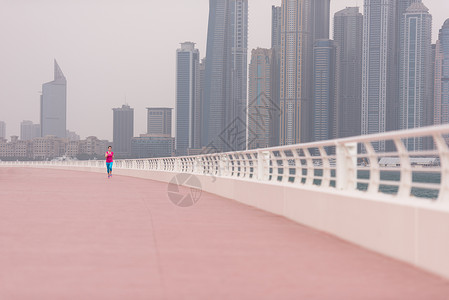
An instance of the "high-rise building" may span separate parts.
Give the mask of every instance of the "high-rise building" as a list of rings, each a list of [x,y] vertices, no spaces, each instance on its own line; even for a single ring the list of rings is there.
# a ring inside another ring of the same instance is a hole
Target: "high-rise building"
[[[274,128],[276,109],[273,105],[271,93],[272,83],[271,79],[272,69],[271,71],[273,55],[272,50],[259,48],[252,51],[251,61],[249,65],[249,90],[248,113],[248,149],[266,148],[270,146],[272,140],[272,136],[275,135]]]
[[[284,145],[310,141],[312,136],[313,102],[312,104],[313,90],[313,45],[317,39],[329,39],[329,30],[330,0],[282,0],[281,52],[280,75],[280,105],[281,113],[280,136],[280,144]]]
[[[271,135],[270,146],[274,147],[280,145],[280,94],[281,50],[281,40],[282,18],[282,8],[279,6],[272,6],[272,22],[271,45],[272,53],[273,57],[271,63],[271,71],[272,69],[271,79],[272,83],[271,88],[271,98],[272,106],[276,107],[278,111],[274,113],[272,123],[273,128],[273,132]],[[249,100],[251,101],[251,97]]]
[[[204,128],[203,130],[204,122],[204,112],[205,92],[205,88],[206,76],[205,78],[206,70],[206,58],[203,58],[200,63],[199,68],[199,101],[201,104],[200,111],[200,115],[201,123],[199,124],[200,128],[200,136],[198,137],[200,141],[200,147],[202,147],[203,143],[204,133],[203,135]]]
[[[313,125],[314,107],[313,99],[315,90],[313,79],[314,62],[313,58],[314,54],[314,46],[318,40],[328,40],[330,37],[330,0],[309,0],[309,4],[311,11],[309,15],[305,14],[304,18],[310,22],[310,29],[312,33],[308,38],[309,40],[306,44],[306,52],[304,66],[307,74],[301,79],[304,83],[306,93],[303,98],[303,102],[301,116],[301,142],[309,142],[313,140],[313,133],[314,123]]]
[[[134,109],[127,105],[122,105],[122,108],[113,108],[113,140],[114,148],[113,150],[117,158],[125,158],[131,156],[131,140],[134,134]]]
[[[400,71],[400,129],[409,129],[422,127],[430,121],[426,119],[426,109],[428,109],[426,102],[430,101],[432,93],[431,48],[432,18],[427,7],[422,2],[415,2],[408,8],[403,16],[404,20],[403,32],[401,33],[403,42],[404,43],[401,47],[402,51],[400,58],[401,66]],[[414,151],[423,149],[422,139],[410,139],[405,141],[408,149]]]
[[[434,106],[433,104],[434,110],[434,124],[439,125],[448,123],[444,121],[449,121],[444,119],[443,116],[442,93],[442,80],[443,68],[442,68],[444,60],[442,59],[444,58],[442,49],[441,44],[441,29],[440,32],[440,38],[436,42],[435,46],[434,69]]]
[[[147,108],[147,134],[152,136],[159,137],[172,137],[172,114],[173,108],[157,107]]]
[[[41,135],[42,137],[49,136],[55,136],[61,138],[66,138],[66,130],[67,98],[67,82],[65,77],[56,60],[54,62],[54,81],[43,84],[40,107],[40,113]]]
[[[338,82],[338,101],[336,109],[337,111],[337,137],[341,138],[353,136],[359,136],[361,132],[362,72],[362,56],[363,34],[363,16],[359,11],[359,7],[349,7],[336,13],[334,17],[334,40],[337,46],[339,67],[337,72]]]
[[[313,141],[318,141],[334,139],[336,138],[336,121],[337,85],[337,78],[336,74],[337,66],[337,49],[333,40],[316,40],[314,47],[313,61],[314,65],[313,72],[313,84],[314,88],[313,95]]]
[[[396,1],[392,0],[365,0],[364,10],[363,41],[362,84],[362,123],[361,134],[368,134],[380,133],[389,130],[397,129],[399,117],[398,84],[397,37]],[[374,143],[375,148],[381,150],[385,149],[385,142]]]
[[[26,121],[26,120],[22,122],[21,123],[20,139],[26,141],[31,140],[33,139],[41,136],[41,128],[40,124],[35,124],[31,121]]]
[[[406,25],[404,15],[409,7],[414,3],[418,3],[417,2],[421,3],[423,1],[421,0],[396,0],[396,21],[397,31],[396,36],[399,37],[395,40],[398,44],[395,48],[397,49],[397,53],[398,57],[397,61],[399,62],[398,66],[399,70],[398,76],[400,76],[401,68],[402,68],[402,64],[400,61],[400,56],[402,55],[405,39],[406,37],[404,36],[405,28],[404,28]]]
[[[396,73],[397,79],[397,99],[400,101],[397,101],[397,108],[396,117],[397,121],[392,128],[387,128],[387,132],[389,130],[401,129],[402,125],[400,120],[401,114],[401,106],[402,104],[400,100],[401,94],[401,80],[403,64],[401,60],[401,56],[404,51],[405,41],[406,38],[404,34],[406,25],[405,20],[405,14],[407,10],[413,3],[422,2],[422,0],[396,0],[396,16],[395,20],[396,28],[395,44],[396,54],[395,60],[397,63],[397,69]]]
[[[435,55],[435,77],[434,108],[434,124],[436,125],[449,123],[449,19],[447,19],[444,24],[439,33],[439,38],[436,44]]]
[[[242,150],[246,145],[246,119],[247,89],[247,54],[248,32],[248,0],[210,0],[210,7],[206,59],[203,118],[203,146],[210,147],[223,151]]]
[[[184,156],[188,154],[188,149],[201,149],[201,126],[202,128],[201,116],[202,108],[200,90],[200,57],[199,50],[195,48],[195,44],[191,42],[181,43],[181,48],[177,50],[177,69],[176,92],[176,149],[177,155]]]
[[[0,121],[0,139],[5,139],[6,137],[6,123],[4,121]]]
[[[431,45],[431,77],[432,75],[431,84],[432,91],[431,94],[430,101],[426,101],[427,103],[427,110],[426,119],[428,120],[428,124],[426,124],[426,126],[430,126],[434,125],[434,114],[435,110],[434,106],[435,102],[434,103],[435,95],[435,81],[436,61],[436,43]]]

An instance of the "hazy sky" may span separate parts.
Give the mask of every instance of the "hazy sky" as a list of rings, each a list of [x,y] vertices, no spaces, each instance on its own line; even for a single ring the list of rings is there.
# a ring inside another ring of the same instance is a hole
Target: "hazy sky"
[[[75,131],[83,138],[92,135],[112,141],[112,108],[127,103],[135,109],[135,136],[146,132],[146,106],[162,106],[175,107],[175,54],[180,42],[189,41],[196,42],[202,57],[205,53],[208,16],[208,0],[176,0],[166,1],[144,0],[0,0],[0,120],[7,122],[7,136],[20,134],[20,121],[29,120],[39,123],[39,94],[43,83],[53,80],[53,59],[56,58],[68,81],[68,129]],[[281,0],[249,0],[249,50],[258,47],[270,47],[271,23],[271,5],[280,5]],[[424,0],[434,17],[434,40],[445,19],[449,17],[449,0]],[[364,0],[331,0],[333,13],[348,6],[362,5]]]

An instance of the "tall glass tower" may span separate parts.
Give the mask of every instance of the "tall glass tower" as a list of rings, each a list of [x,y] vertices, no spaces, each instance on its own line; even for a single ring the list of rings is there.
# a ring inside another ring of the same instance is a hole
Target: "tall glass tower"
[[[273,57],[271,63],[271,80],[272,84],[271,89],[271,105],[277,109],[277,112],[273,114],[272,127],[272,132],[270,140],[270,146],[278,146],[280,142],[280,80],[281,48],[281,39],[282,17],[282,8],[279,6],[272,6],[272,26],[271,43],[272,55]],[[250,97],[249,101],[253,100]]]
[[[432,50],[431,46],[432,18],[427,7],[422,2],[415,2],[408,8],[403,16],[404,20],[403,32],[401,33],[403,42],[400,60],[401,64],[400,73],[400,129],[407,129],[418,128],[425,125],[428,120],[425,120],[426,113],[425,111],[426,107],[425,103],[430,100],[432,93],[432,85],[431,54]],[[422,150],[422,139],[410,139],[405,142],[409,150]]]
[[[397,81],[398,75],[397,48],[396,35],[397,31],[396,12],[396,0],[365,0],[364,11],[365,9],[364,22],[362,74],[362,123],[361,134],[368,134],[381,133],[394,128],[398,118],[398,102],[397,98],[398,90]],[[381,150],[385,149],[385,143],[380,142],[373,145],[376,149]]]
[[[442,124],[449,124],[449,19],[447,19],[444,24],[439,33],[439,39],[436,44],[435,63],[435,81],[434,116],[434,121],[435,125]]]
[[[195,48],[195,44],[191,42],[186,42],[181,44],[181,48],[177,50],[177,69],[176,92],[176,149],[177,155],[184,156],[188,154],[188,149],[200,149],[201,119],[200,85],[199,70],[200,58],[199,50]]]
[[[40,110],[41,136],[44,137],[50,135],[65,139],[66,135],[67,120],[66,122],[67,106],[67,82],[63,73],[56,60],[54,62],[54,80],[50,82],[43,84],[42,90]]]
[[[248,9],[248,0],[210,0],[210,7],[206,57],[205,80],[203,111],[203,146],[215,148],[219,151],[243,150],[246,146],[246,116],[247,94],[247,77]]]
[[[271,49],[256,48],[252,50],[251,61],[249,65],[249,92],[248,113],[248,149],[268,148],[270,145],[272,138],[274,126],[274,122],[279,120],[275,118],[277,111],[275,105],[272,101],[271,93],[272,83],[271,79],[272,71],[272,61],[273,57]]]
[[[312,99],[313,97],[313,47],[315,42],[319,39],[329,39],[330,0],[282,0],[282,9],[281,44],[280,79],[280,108],[281,112],[280,133],[280,145],[287,145],[310,141],[312,137],[313,107]]]
[[[337,135],[339,138],[353,136],[359,136],[361,132],[361,124],[362,62],[363,28],[363,16],[359,11],[359,7],[348,7],[336,13],[334,19],[334,40],[337,46],[339,65],[337,72],[338,82],[339,86],[338,90],[337,117]]]
[[[336,121],[337,83],[336,77],[337,57],[337,48],[333,40],[317,40],[314,47],[314,51],[313,60],[314,64],[313,81],[314,86],[313,101],[313,141],[318,141],[334,139],[336,138]]]

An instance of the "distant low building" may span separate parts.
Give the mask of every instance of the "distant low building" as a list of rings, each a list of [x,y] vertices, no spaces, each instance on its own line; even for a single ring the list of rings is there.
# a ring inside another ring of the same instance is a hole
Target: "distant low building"
[[[66,156],[68,157],[75,158],[79,155],[80,151],[80,142],[78,141],[68,141],[66,151]]]
[[[169,137],[157,137],[150,135],[141,135],[140,137],[136,137],[131,140],[131,153],[133,158],[145,158],[166,157],[170,157],[174,155],[175,149],[175,138]]]
[[[55,136],[45,136],[47,137],[33,139],[32,147],[33,151],[32,158],[35,159],[50,159],[58,157],[65,155],[66,149],[67,144],[65,139],[62,139]]]
[[[35,139],[33,138],[41,137],[41,128],[40,124],[35,124],[31,121],[24,120],[21,124],[20,139],[24,141],[27,141]]]
[[[0,158],[5,159],[24,159],[29,158],[32,152],[31,143],[27,141],[23,141],[19,140],[18,136],[11,136],[11,142],[8,143],[6,139],[0,139]]]
[[[102,158],[107,150],[109,143],[107,140],[101,140],[96,137],[91,136],[82,141],[79,142],[79,153],[77,154],[86,154],[90,156],[96,156],[100,158]]]
[[[80,136],[75,132],[74,132],[67,130],[66,132],[66,136],[68,141],[78,141],[80,140]]]
[[[6,139],[0,138],[0,160],[44,160],[65,157],[83,159],[102,159],[108,147],[111,143],[106,140],[101,140],[96,137],[91,136],[84,140],[78,141],[70,141],[66,139],[62,139],[55,136],[48,136],[26,141],[21,140],[16,136],[12,136],[10,143]]]

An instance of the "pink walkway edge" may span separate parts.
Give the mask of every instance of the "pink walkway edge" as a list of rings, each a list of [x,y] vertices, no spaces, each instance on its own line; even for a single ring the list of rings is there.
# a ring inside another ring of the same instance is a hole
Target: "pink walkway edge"
[[[277,216],[216,196],[204,193],[199,203],[191,208],[178,208],[168,200],[166,184],[140,179],[118,176],[108,179],[106,174],[51,170],[0,168],[0,300],[43,299],[108,299],[317,299],[416,299],[449,300],[449,281],[402,263],[371,252]]]

